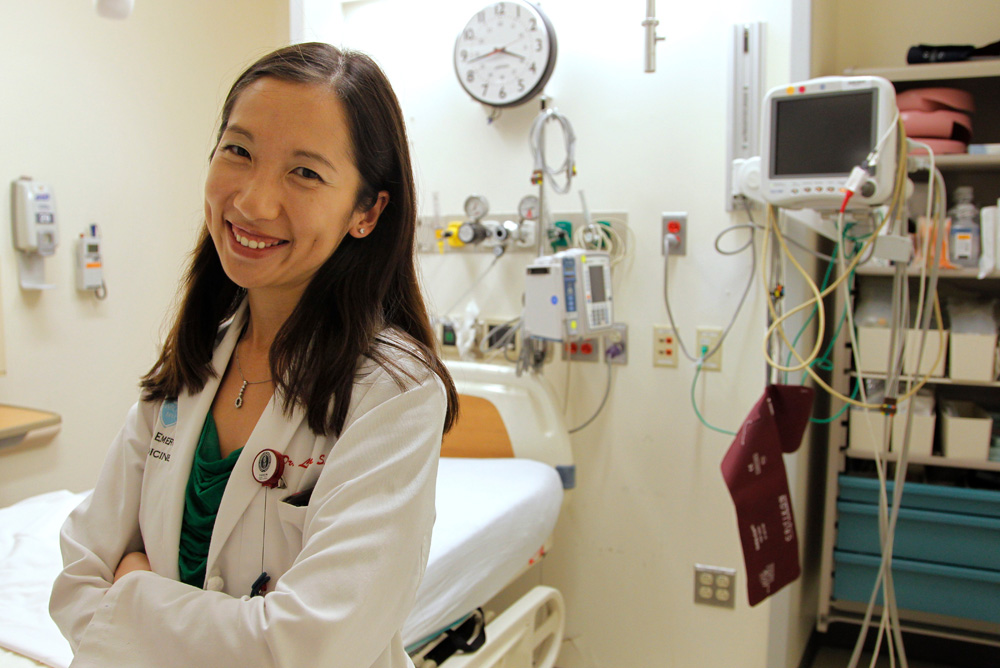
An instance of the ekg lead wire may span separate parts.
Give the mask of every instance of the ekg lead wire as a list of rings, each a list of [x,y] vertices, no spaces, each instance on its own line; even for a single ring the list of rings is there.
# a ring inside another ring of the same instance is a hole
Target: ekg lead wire
[[[912,400],[908,407],[901,452],[897,465],[894,483],[892,511],[889,515],[886,530],[882,532],[883,556],[858,640],[851,657],[850,668],[854,668],[857,664],[867,631],[880,583],[884,580],[887,584],[885,602],[890,614],[891,635],[895,635],[901,662],[905,668],[907,663],[900,630],[891,570],[891,555],[908,460],[910,435],[912,427]],[[934,153],[927,145],[911,140],[911,143],[924,147],[931,157],[931,186],[928,193],[927,217],[932,223],[932,232],[922,240],[922,255],[924,262],[921,268],[921,286],[917,320],[921,329],[921,337],[917,355],[917,368],[919,369],[930,319],[930,308],[924,305],[926,270],[926,262],[931,261],[931,278],[926,293],[927,302],[934,298],[935,314],[940,319],[940,309],[936,293],[939,267],[943,245],[943,236],[940,229],[941,206],[940,195],[944,190],[943,178],[934,166]],[[887,503],[884,478],[880,478],[880,529],[885,519],[885,507]],[[932,255],[928,254],[930,238],[935,240],[935,251]],[[932,368],[938,365],[941,355],[941,343],[939,338],[939,355]],[[880,635],[885,621],[885,614],[880,625]],[[880,461],[876,453],[876,465]],[[907,316],[903,323],[910,322]],[[893,366],[898,368],[898,361]],[[939,319],[939,330],[942,325]]]

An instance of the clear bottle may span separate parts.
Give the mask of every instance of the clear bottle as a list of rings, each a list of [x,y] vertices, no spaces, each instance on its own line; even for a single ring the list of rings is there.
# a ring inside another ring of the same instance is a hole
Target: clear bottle
[[[948,212],[951,222],[949,241],[949,258],[954,265],[966,267],[977,267],[980,254],[980,219],[979,210],[973,202],[974,198],[973,188],[969,186],[957,187],[954,194],[955,203]]]

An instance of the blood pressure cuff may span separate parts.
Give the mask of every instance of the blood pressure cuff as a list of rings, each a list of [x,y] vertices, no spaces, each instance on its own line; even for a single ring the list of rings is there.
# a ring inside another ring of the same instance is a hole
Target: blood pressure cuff
[[[741,426],[721,465],[722,474],[735,504],[747,575],[748,600],[752,607],[800,576],[800,569],[797,537],[785,467],[781,454],[795,452],[800,445],[811,413],[814,394],[813,389],[800,386],[772,385],[766,389]]]

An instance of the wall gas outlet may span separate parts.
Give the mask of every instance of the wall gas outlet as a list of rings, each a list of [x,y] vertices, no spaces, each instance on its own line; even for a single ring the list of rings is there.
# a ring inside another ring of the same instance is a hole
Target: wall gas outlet
[[[716,327],[699,327],[696,331],[696,342],[697,350],[691,353],[700,357],[706,353],[712,351],[719,343],[722,337],[723,329]],[[702,365],[702,370],[707,371],[721,371],[722,355],[722,346],[719,346],[711,356],[705,359]]]
[[[600,357],[599,339],[595,338],[587,338],[574,341],[569,341],[563,342],[563,360],[575,361],[598,362]]]
[[[665,367],[678,367],[678,347],[676,334],[672,328],[668,326],[656,325],[653,328],[653,365]]]
[[[695,564],[694,599],[695,603],[731,608],[735,608],[735,591],[736,571],[733,569]]]
[[[491,352],[505,352],[512,360],[520,351],[520,331],[515,330],[513,325],[509,321],[493,320],[484,320],[482,337],[487,341],[483,346],[489,348]]]
[[[661,216],[661,235],[660,239],[661,247],[661,253],[665,255],[666,251],[663,245],[663,239],[668,234],[674,235],[676,242],[670,246],[670,255],[675,256],[681,256],[686,255],[686,235],[688,224],[686,212],[664,212]]]
[[[606,362],[613,364],[626,365],[628,360],[628,349],[627,342],[628,328],[627,324],[617,323],[612,326],[612,331],[602,336],[602,343]],[[609,356],[609,350],[612,350]]]

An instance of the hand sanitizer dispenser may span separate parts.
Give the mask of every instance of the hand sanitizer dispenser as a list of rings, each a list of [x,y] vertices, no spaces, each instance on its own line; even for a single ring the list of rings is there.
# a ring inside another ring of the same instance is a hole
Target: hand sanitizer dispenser
[[[59,236],[54,195],[46,184],[34,181],[29,177],[22,177],[12,183],[12,214],[14,247],[18,250],[19,279],[22,288],[30,290],[48,289],[55,286],[45,283],[44,258],[54,254],[59,242]]]

